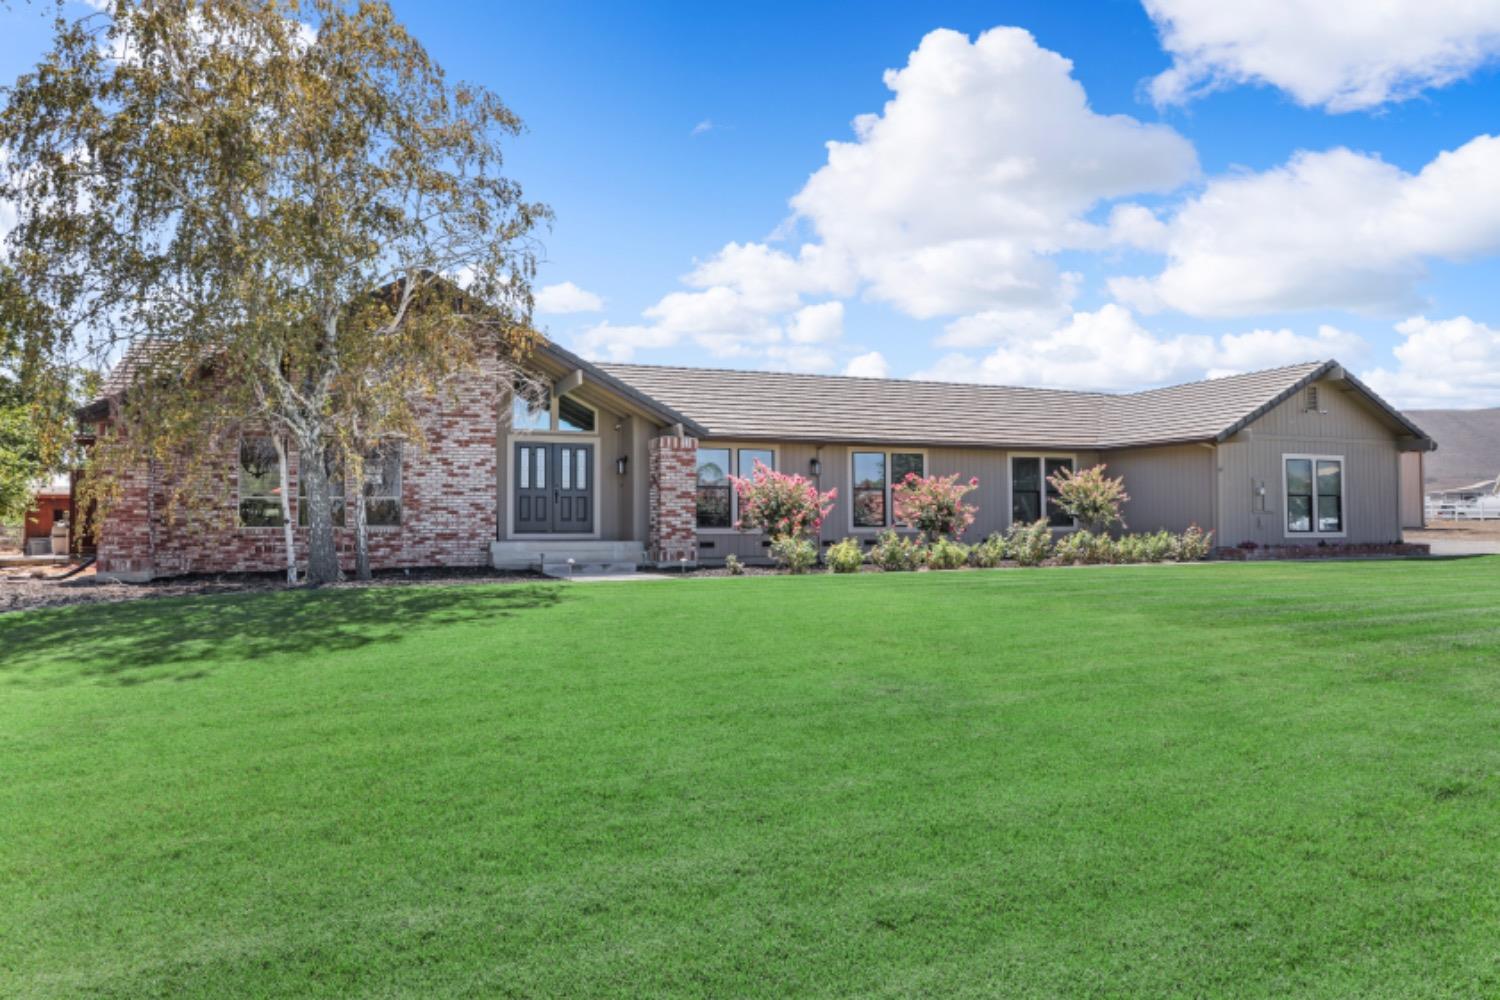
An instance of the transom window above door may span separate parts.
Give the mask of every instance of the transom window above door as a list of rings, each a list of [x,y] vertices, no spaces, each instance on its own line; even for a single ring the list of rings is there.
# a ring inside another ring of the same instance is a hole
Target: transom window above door
[[[1058,492],[1049,480],[1063,469],[1074,470],[1073,456],[1047,455],[1012,456],[1011,470],[1012,523],[1031,524],[1045,516],[1050,527],[1063,528],[1074,526],[1074,520],[1057,505]]]
[[[555,397],[549,392],[543,391],[539,399],[535,392],[528,394],[516,389],[512,394],[511,430],[519,432],[531,431],[538,432],[593,433],[597,427],[597,410],[570,395]]]
[[[909,475],[925,476],[925,455],[919,452],[899,451],[860,451],[851,453],[851,528],[885,528],[893,524],[891,491]]]

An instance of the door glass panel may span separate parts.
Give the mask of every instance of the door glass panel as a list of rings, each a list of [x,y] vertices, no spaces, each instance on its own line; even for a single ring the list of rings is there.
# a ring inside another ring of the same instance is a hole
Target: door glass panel
[[[520,457],[519,484],[522,489],[529,488],[530,484],[531,448],[523,446],[520,450]]]
[[[537,448],[535,452],[536,461],[535,480],[535,485],[537,489],[546,489],[546,470],[548,449],[544,448]]]
[[[571,489],[572,462],[572,449],[564,447],[560,451],[560,485],[562,489]]]
[[[576,451],[576,483],[578,489],[583,490],[588,488],[588,450],[581,448]]]

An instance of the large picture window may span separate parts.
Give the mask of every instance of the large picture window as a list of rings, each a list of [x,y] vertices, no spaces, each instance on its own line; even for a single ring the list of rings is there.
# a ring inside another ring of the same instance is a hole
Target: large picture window
[[[282,517],[280,490],[280,473],[276,448],[270,437],[246,437],[241,440],[240,447],[238,485],[238,517],[241,527],[282,527]]]
[[[1286,502],[1286,531],[1288,535],[1340,535],[1344,534],[1343,460],[1342,456],[1289,455],[1284,457],[1284,475]]]
[[[731,448],[706,448],[700,447],[697,451],[697,523],[700,528],[732,528]]]
[[[853,528],[883,528],[893,524],[891,490],[909,475],[925,476],[925,455],[917,452],[856,451],[851,454],[852,474],[851,523]]]
[[[1062,470],[1075,468],[1072,456],[1037,456],[1013,456],[1011,463],[1012,522],[1022,524],[1030,524],[1045,516],[1050,527],[1072,527],[1073,519],[1057,505],[1057,489],[1048,480]]]

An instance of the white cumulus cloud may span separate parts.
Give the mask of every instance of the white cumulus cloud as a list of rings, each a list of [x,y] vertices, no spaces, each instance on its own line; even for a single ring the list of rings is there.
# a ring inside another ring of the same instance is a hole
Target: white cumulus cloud
[[[889,374],[889,364],[881,352],[877,351],[873,351],[852,357],[842,373],[847,376],[873,378],[886,378]]]
[[[1068,59],[1041,47],[1024,29],[1001,27],[971,38],[956,31],[936,30],[925,36],[903,69],[887,71],[884,82],[894,95],[880,112],[855,119],[855,140],[828,142],[828,160],[791,201],[797,214],[811,223],[830,252],[847,257],[872,296],[919,318],[993,307],[1056,303],[1063,291],[1049,255],[1062,248],[1098,241],[1083,215],[1101,201],[1142,192],[1171,190],[1196,174],[1197,160],[1191,144],[1171,128],[1093,111]]]
[[[1006,338],[988,354],[978,358],[960,353],[947,355],[921,376],[946,380],[1090,390],[1120,391],[1334,357],[1344,360],[1361,357],[1367,348],[1362,338],[1326,325],[1311,335],[1285,330],[1259,330],[1229,335],[1159,335],[1142,326],[1129,310],[1117,304],[1107,304],[1093,312],[1076,312],[1065,323],[1042,335],[1019,335]]]
[[[571,314],[603,311],[604,303],[600,296],[582,288],[570,281],[543,286],[535,292],[535,311],[540,314]]]
[[[1154,278],[1113,279],[1109,286],[1117,298],[1144,311],[1167,307],[1198,316],[1230,316],[1303,309],[1345,309],[1369,312],[1405,311],[1421,305],[1417,290],[1431,258],[1461,260],[1500,251],[1500,138],[1483,134],[1453,151],[1443,152],[1414,175],[1376,157],[1345,149],[1295,154],[1287,164],[1267,171],[1215,178],[1165,223],[1166,268]]]
[[[1462,316],[1436,321],[1419,315],[1401,322],[1396,328],[1403,338],[1393,351],[1398,365],[1369,371],[1362,377],[1378,392],[1397,405],[1407,407],[1454,407],[1467,408],[1500,405],[1500,328]]]
[[[1068,59],[1038,46],[1028,31],[998,27],[973,38],[943,29],[926,35],[903,67],[884,74],[892,96],[880,112],[855,118],[853,140],[827,143],[827,161],[791,200],[793,215],[784,232],[806,225],[816,235],[793,253],[764,243],[731,243],[693,269],[676,289],[648,308],[635,328],[601,324],[578,338],[579,349],[598,356],[625,357],[641,349],[692,342],[720,356],[761,359],[788,366],[827,367],[842,332],[842,309],[827,301],[808,306],[807,300],[864,295],[918,318],[984,313],[992,326],[1001,316],[1048,315],[1044,329],[1066,314],[1079,279],[1056,268],[1052,258],[1060,249],[1106,246],[1112,231],[1086,220],[1095,207],[1117,198],[1174,189],[1198,173],[1193,146],[1171,128],[1093,111]],[[1119,240],[1152,240],[1150,213],[1143,209],[1121,216]],[[958,331],[954,344],[969,344],[971,335]]]
[[[1150,82],[1151,96],[1160,105],[1183,103],[1202,93],[1237,84],[1265,84],[1281,89],[1300,104],[1340,112],[1371,108],[1461,80],[1500,53],[1500,5],[1488,0],[1255,0],[1246,3],[1221,0],[1145,0],[1145,6],[1158,28],[1163,46],[1173,57],[1173,66]]]

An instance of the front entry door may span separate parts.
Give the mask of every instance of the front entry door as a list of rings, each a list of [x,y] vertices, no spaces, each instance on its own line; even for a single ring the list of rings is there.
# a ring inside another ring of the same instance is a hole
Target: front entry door
[[[587,534],[593,532],[594,460],[594,445],[587,443],[562,443],[523,441],[515,443],[515,529],[517,533]]]

